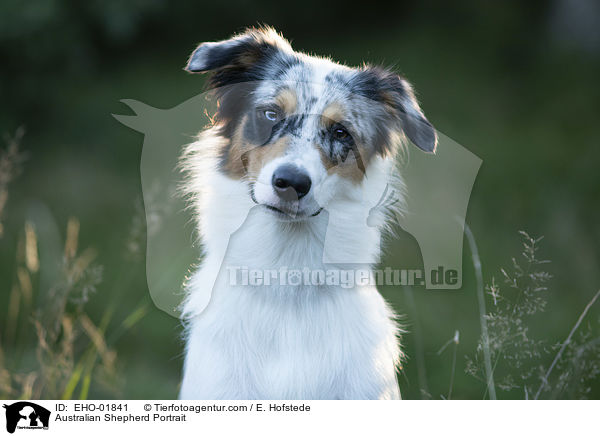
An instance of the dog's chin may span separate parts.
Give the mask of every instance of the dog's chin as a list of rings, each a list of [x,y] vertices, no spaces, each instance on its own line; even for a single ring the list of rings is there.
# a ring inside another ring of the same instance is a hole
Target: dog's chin
[[[274,216],[277,220],[285,222],[298,222],[305,221],[317,216],[322,212],[323,208],[316,208],[316,210],[306,210],[298,209],[294,210],[280,206],[278,206],[267,204],[259,204],[264,210],[268,214]]]
[[[283,202],[279,204],[262,203],[257,201],[253,188],[250,191],[250,197],[252,201],[268,214],[275,217],[277,220],[285,222],[296,222],[305,221],[317,216],[322,212],[323,208],[321,207],[313,201],[312,204],[301,207],[296,200],[296,202]]]

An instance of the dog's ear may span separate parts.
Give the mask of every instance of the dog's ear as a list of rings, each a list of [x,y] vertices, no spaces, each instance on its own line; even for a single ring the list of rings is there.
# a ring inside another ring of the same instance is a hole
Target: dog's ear
[[[401,122],[403,131],[410,140],[414,144],[425,152],[435,153],[438,139],[437,134],[434,128],[424,115],[420,108],[411,85],[405,80],[395,75],[398,81],[400,86],[395,88],[395,95],[397,99],[396,106]]]
[[[402,131],[411,142],[425,152],[435,153],[437,142],[437,134],[434,128],[424,115],[420,108],[411,85],[403,78],[391,71],[377,67],[367,67],[359,72],[359,92],[383,104],[387,113],[392,115],[392,120],[397,122]]]
[[[292,52],[291,45],[273,29],[266,27],[260,28],[251,28],[242,33],[227,40],[216,42],[208,42],[200,44],[190,57],[185,70],[194,73],[211,72],[211,86],[216,87],[246,81],[259,80],[258,74],[259,70],[258,66],[271,57],[281,52]]]

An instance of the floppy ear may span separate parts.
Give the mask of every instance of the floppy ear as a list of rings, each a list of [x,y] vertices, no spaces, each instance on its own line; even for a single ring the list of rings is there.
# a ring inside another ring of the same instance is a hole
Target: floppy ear
[[[259,80],[259,65],[278,53],[292,51],[290,44],[272,28],[265,27],[263,28],[250,28],[243,33],[227,40],[216,42],[208,42],[200,44],[190,57],[185,70],[194,73],[201,73],[212,72],[211,85],[215,87],[246,81]]]
[[[380,102],[384,105],[386,112],[392,116],[392,121],[398,123],[401,130],[411,142],[425,152],[434,153],[437,145],[437,136],[436,131],[421,111],[411,85],[407,81],[391,71],[377,67],[367,67],[360,72],[359,88],[365,96]]]
[[[404,79],[399,78],[400,86],[397,91],[399,95],[398,108],[399,115],[404,133],[411,141],[414,144],[425,152],[435,153],[437,145],[437,134],[434,128],[424,115],[419,106],[411,85]]]

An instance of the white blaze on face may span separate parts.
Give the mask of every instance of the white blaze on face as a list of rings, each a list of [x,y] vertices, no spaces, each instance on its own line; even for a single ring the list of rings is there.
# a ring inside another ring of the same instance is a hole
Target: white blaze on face
[[[279,167],[289,164],[296,166],[299,170],[306,173],[309,177],[311,181],[311,188],[307,195],[299,200],[294,207],[297,212],[304,212],[310,214],[317,212],[314,206],[315,196],[315,192],[328,174],[321,160],[319,151],[315,147],[310,145],[306,140],[304,145],[297,142],[291,143],[285,154],[268,162],[262,167],[254,185],[254,196],[257,203],[278,207],[282,202],[281,198],[276,193],[272,183],[274,173]],[[305,207],[310,207],[312,210],[304,210]]]

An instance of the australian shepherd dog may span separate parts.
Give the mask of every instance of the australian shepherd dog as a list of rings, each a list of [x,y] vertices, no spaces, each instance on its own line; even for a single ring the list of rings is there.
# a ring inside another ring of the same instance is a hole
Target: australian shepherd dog
[[[396,169],[397,154],[406,139],[426,152],[434,152],[438,138],[434,129],[421,112],[410,84],[391,70],[365,65],[356,69],[325,59],[294,51],[289,42],[271,28],[253,28],[224,41],[203,43],[191,54],[186,71],[207,74],[208,89],[218,104],[211,125],[185,150],[181,160],[186,179],[185,190],[196,216],[204,253],[200,267],[189,277],[184,307],[186,349],[180,399],[400,399],[396,373],[401,357],[397,317],[371,282],[342,287],[334,280],[289,280],[272,275],[253,287],[238,277],[240,271],[307,272],[369,268],[378,261],[381,234],[389,218],[388,208],[372,208],[388,185],[402,194],[401,178]],[[402,207],[402,197],[389,206]]]

